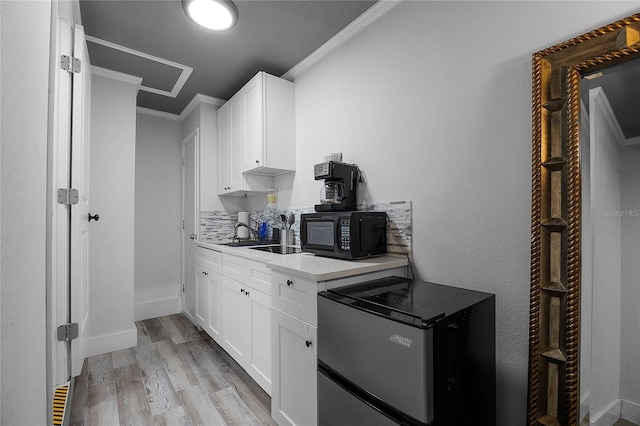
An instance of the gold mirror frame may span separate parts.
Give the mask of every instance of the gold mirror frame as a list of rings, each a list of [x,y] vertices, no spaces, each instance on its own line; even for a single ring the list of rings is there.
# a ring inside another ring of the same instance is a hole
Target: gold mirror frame
[[[620,62],[640,57],[640,13],[533,54],[532,62],[532,137],[532,201],[529,359],[528,425],[578,425],[579,376],[580,282],[581,255],[580,251],[581,213],[580,126],[580,82],[581,76]]]

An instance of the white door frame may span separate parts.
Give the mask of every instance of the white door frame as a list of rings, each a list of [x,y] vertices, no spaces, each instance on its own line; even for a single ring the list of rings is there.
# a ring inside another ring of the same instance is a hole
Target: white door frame
[[[70,188],[71,95],[71,75],[66,71],[61,69],[56,59],[64,55],[72,56],[72,26],[65,20],[57,18],[56,23],[53,89],[51,102],[52,108],[52,142],[50,158],[51,173],[50,198],[51,220],[48,250],[50,259],[49,266],[49,276],[51,281],[48,318],[50,318],[47,336],[49,343],[49,387],[48,392],[52,392],[52,388],[67,381],[69,377],[69,351],[67,342],[57,342],[56,335],[58,325],[66,323],[69,311],[68,300],[69,267],[70,259],[69,241],[70,233],[70,206],[58,203],[58,188]]]
[[[197,243],[199,232],[199,211],[200,207],[199,196],[199,157],[200,145],[199,128],[197,128],[181,141],[181,157],[182,161],[181,176],[181,214],[182,224],[181,245],[182,297],[182,310],[195,325],[196,323],[194,313],[187,309],[185,301],[185,287],[187,283],[187,270],[186,259],[187,251],[193,247],[188,247],[187,240],[190,234],[194,235],[193,241]],[[185,157],[186,149],[185,145],[193,141],[194,143],[194,200],[195,200],[193,221],[194,225],[193,229],[186,229],[185,192]],[[192,286],[195,290],[195,281]]]
[[[83,26],[75,24],[74,33],[74,56],[81,60],[81,71],[73,75],[71,167],[71,187],[78,190],[79,194],[78,204],[71,207],[70,273],[69,307],[69,322],[78,324],[78,337],[71,341],[70,375],[74,377],[80,375],[87,351],[89,323],[89,242],[90,224],[89,220],[90,210],[89,181],[90,113],[90,94],[91,90],[90,65]]]

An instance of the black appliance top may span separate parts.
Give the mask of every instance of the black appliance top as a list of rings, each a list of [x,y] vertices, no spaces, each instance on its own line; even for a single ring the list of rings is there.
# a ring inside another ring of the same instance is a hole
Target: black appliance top
[[[429,328],[437,321],[446,316],[453,314],[485,299],[494,297],[492,294],[398,277],[388,277],[322,292],[318,295],[343,304],[416,327]]]

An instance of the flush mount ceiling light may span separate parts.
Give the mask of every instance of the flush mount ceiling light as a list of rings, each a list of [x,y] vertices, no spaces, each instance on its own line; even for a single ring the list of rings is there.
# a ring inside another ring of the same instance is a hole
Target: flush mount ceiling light
[[[225,0],[183,0],[182,3],[187,16],[196,23],[201,26],[211,30],[222,31],[231,29],[236,24],[238,16],[237,10],[235,6],[231,1]]]

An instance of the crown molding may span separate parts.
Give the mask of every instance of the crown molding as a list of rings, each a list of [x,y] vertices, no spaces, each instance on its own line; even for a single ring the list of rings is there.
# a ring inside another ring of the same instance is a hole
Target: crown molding
[[[620,146],[624,146],[626,139],[605,92],[601,87],[600,87],[589,90],[590,101],[597,103],[602,114],[602,118],[606,121],[612,132],[617,142]]]
[[[637,147],[635,146],[640,146],[640,136],[636,136],[636,137],[627,138],[625,141],[625,146],[632,146]]]
[[[344,28],[312,53],[280,77],[290,81],[294,80],[315,64],[352,38],[357,34],[384,15],[403,0],[380,0],[355,20]]]
[[[222,106],[226,102],[225,100],[197,93],[179,115],[183,121],[199,104],[209,104],[218,107]]]
[[[137,86],[138,91],[142,83],[142,78],[135,76],[104,68],[93,65],[90,66],[92,75],[95,75],[110,79],[119,81]]]
[[[151,109],[143,107],[136,107],[136,113],[146,115],[148,116],[176,121],[181,121],[184,119],[179,115],[170,113]]]

